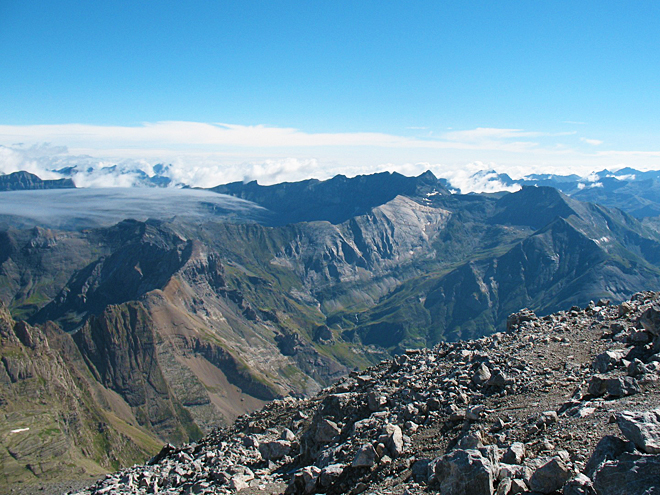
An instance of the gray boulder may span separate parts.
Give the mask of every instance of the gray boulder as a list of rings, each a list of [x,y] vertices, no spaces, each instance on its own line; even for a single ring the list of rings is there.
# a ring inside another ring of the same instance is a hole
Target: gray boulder
[[[568,481],[564,486],[562,491],[563,495],[597,495],[592,483],[591,479],[584,475],[580,473],[574,478]]]
[[[521,479],[513,479],[511,482],[511,486],[508,492],[508,495],[518,495],[523,494],[528,492],[528,488],[526,482]]]
[[[440,492],[455,495],[492,495],[494,491],[493,482],[495,477],[493,467],[488,459],[482,456],[478,450],[456,450],[440,458],[436,461],[434,470],[435,478],[439,484]]]
[[[505,452],[502,461],[508,464],[520,464],[524,458],[525,454],[525,444],[520,442],[514,442]]]
[[[607,378],[603,376],[599,375],[594,375],[589,382],[587,390],[588,394],[597,397],[604,395],[607,389],[607,383],[606,385]]]
[[[624,436],[635,444],[640,450],[649,454],[660,454],[660,408],[647,412],[638,412],[624,411],[616,415],[617,424]]]
[[[656,336],[660,335],[660,304],[656,303],[650,307],[641,315],[639,320],[645,330],[651,333]]]
[[[426,458],[417,459],[411,467],[412,476],[415,481],[419,483],[428,483],[433,476],[432,469],[432,463],[430,459]]]
[[[630,444],[619,438],[612,435],[607,435],[600,440],[596,446],[594,451],[586,465],[584,472],[588,477],[592,477],[597,470],[605,461],[618,459],[617,458],[622,454],[628,450]]]
[[[624,453],[618,460],[606,462],[595,474],[593,478],[593,485],[598,495],[655,495],[660,494],[660,455],[644,455]]]
[[[278,460],[289,454],[291,450],[291,442],[283,440],[276,440],[274,441],[267,442],[259,444],[259,451],[261,455],[264,460]]]
[[[387,398],[379,393],[372,390],[368,392],[367,397],[367,403],[370,411],[374,412],[379,411],[384,407],[387,402]]]
[[[640,392],[639,386],[634,378],[630,376],[627,376],[615,378],[610,378],[600,375],[594,375],[591,379],[588,386],[588,393],[596,397],[603,396],[606,392],[613,397],[621,397],[635,394]]]
[[[615,397],[622,397],[635,394],[641,391],[634,377],[626,376],[624,377],[614,378],[606,380],[606,389],[609,395]]]
[[[394,459],[397,457],[403,452],[404,444],[402,431],[399,425],[385,424],[383,434],[379,438],[379,442],[384,443]]]
[[[621,365],[623,359],[628,352],[624,350],[608,350],[596,356],[593,365],[594,369],[601,373],[605,373]]]
[[[344,470],[345,465],[341,464],[332,464],[322,469],[320,474],[319,481],[321,487],[325,488],[329,487],[340,477]]]
[[[316,430],[314,438],[316,442],[321,443],[329,443],[333,441],[341,432],[341,430],[336,423],[330,420],[326,419],[322,419],[318,424]]]
[[[491,373],[488,367],[482,362],[477,368],[472,378],[473,383],[478,386],[484,385],[491,377]]]
[[[530,480],[530,488],[534,491],[544,494],[548,494],[559,490],[571,478],[573,474],[560,457],[553,457],[552,459],[537,469],[532,476]]]
[[[352,467],[372,467],[375,463],[377,458],[377,454],[374,448],[371,444],[365,444],[358,450],[352,463]]]

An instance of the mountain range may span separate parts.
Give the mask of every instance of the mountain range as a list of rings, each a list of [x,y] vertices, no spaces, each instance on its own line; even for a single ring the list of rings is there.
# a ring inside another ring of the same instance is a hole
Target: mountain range
[[[85,207],[63,227],[10,225],[0,233],[0,299],[4,305],[0,405],[5,421],[0,434],[4,484],[95,474],[146,458],[165,440],[178,444],[195,439],[276,398],[310,396],[355,369],[367,367],[411,348],[426,348],[447,341],[480,337],[506,328],[508,315],[526,306],[540,315],[601,299],[622,300],[639,291],[656,288],[660,281],[660,235],[646,222],[619,209],[583,202],[552,187],[528,185],[513,193],[453,195],[447,182],[428,172],[415,178],[389,173],[262,186],[254,182],[222,185],[212,189],[217,198],[243,202],[229,215],[216,215],[216,207],[202,198],[206,213],[91,225],[83,220]],[[36,448],[45,439],[52,448]]]

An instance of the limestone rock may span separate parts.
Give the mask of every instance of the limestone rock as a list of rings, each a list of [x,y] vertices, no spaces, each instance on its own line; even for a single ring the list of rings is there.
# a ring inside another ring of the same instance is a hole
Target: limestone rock
[[[259,451],[261,455],[264,460],[278,460],[289,454],[292,445],[291,442],[283,440],[276,440],[274,441],[267,442],[259,444]]]
[[[598,495],[648,495],[660,493],[660,455],[642,455],[625,453],[618,460],[606,462],[594,475],[593,484]]]
[[[564,486],[562,491],[563,495],[597,495],[592,483],[591,479],[584,475],[580,473],[575,477],[567,482]]]
[[[647,412],[639,412],[623,411],[616,416],[617,423],[624,436],[630,440],[641,450],[649,454],[660,454],[660,408]]]
[[[358,451],[352,463],[352,467],[371,467],[375,464],[377,456],[376,450],[374,448],[371,444],[364,444]]]
[[[449,493],[453,495],[492,495],[494,491],[493,483],[494,479],[493,467],[488,459],[482,456],[478,450],[456,450],[438,459],[435,464],[435,478],[439,484],[441,493]]]
[[[525,445],[521,442],[515,442],[505,451],[502,461],[508,464],[520,464],[524,458],[525,454]]]
[[[559,457],[555,457],[535,471],[530,480],[530,488],[534,491],[544,494],[548,494],[558,490],[572,477],[572,472]]]

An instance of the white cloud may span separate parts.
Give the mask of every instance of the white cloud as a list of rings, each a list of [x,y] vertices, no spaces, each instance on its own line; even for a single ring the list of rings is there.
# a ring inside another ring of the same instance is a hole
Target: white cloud
[[[590,139],[582,137],[581,136],[580,141],[591,145],[596,146],[603,144],[603,141],[595,139]]]
[[[494,164],[486,164],[478,161],[470,163],[459,169],[449,170],[438,170],[436,173],[437,176],[447,179],[454,188],[459,188],[461,193],[466,194],[471,192],[475,193],[504,191],[515,192],[522,188],[518,185],[506,185],[499,180],[497,176],[497,172],[493,169]]]
[[[470,178],[481,165],[518,178],[534,173],[571,174],[585,175],[595,170],[629,167],[641,170],[660,169],[660,151],[632,151],[572,149],[577,140],[563,142],[561,138],[575,133],[556,133],[514,128],[494,128],[482,127],[466,130],[450,130],[434,138],[407,137],[383,133],[311,133],[293,128],[167,121],[130,126],[101,126],[77,124],[26,126],[0,126],[0,170],[1,171],[27,170],[45,178],[58,178],[54,170],[77,165],[74,181],[81,186],[124,186],[136,183],[141,174],[153,175],[153,164],[162,163],[170,165],[167,174],[173,181],[203,187],[211,187],[221,183],[255,179],[263,184],[312,178],[325,179],[340,173],[349,176],[387,170],[416,176],[427,168],[439,176],[451,178],[464,190],[491,190],[495,182],[482,178]]]
[[[193,122],[166,121],[153,123],[145,123],[139,126],[101,126],[77,124],[16,126],[0,125],[0,143],[26,142],[33,143],[47,142],[64,145],[74,149],[121,150],[125,152],[132,149],[152,150],[163,149],[180,151],[231,148],[306,148],[329,147],[371,147],[421,149],[506,149],[514,151],[523,151],[539,144],[525,139],[533,137],[566,135],[571,133],[552,134],[511,129],[481,128],[446,133],[438,139],[420,139],[373,132],[339,133],[308,133],[292,128],[282,128],[259,125],[248,126],[219,123],[214,124]]]

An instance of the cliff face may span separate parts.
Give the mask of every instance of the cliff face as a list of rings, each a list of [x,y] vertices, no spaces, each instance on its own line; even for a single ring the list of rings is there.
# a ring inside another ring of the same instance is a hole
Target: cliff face
[[[3,306],[0,310],[0,407],[2,419],[0,429],[0,460],[3,467],[0,477],[1,485],[40,480],[96,476],[106,470],[140,460],[155,448],[156,442],[139,438],[140,430],[116,417],[98,402],[95,388],[90,386],[88,372],[78,365],[81,358],[69,337],[51,324],[43,329],[12,320]],[[136,440],[130,439],[131,432]]]
[[[489,247],[484,243],[478,248],[445,271],[432,272],[404,284],[362,314],[355,326],[356,333],[363,341],[374,342],[377,335],[382,335],[390,348],[434,344],[444,339],[475,338],[485,331],[505,328],[507,315],[522,307],[530,307],[543,315],[567,306],[586,304],[590,299],[609,298],[619,301],[636,290],[655,287],[660,281],[657,259],[658,239],[642,227],[640,223],[625,214],[578,202],[546,188],[530,188],[503,198],[495,203],[485,222],[511,231],[506,235],[491,231],[499,242]],[[439,233],[435,252],[442,252],[446,243],[454,242],[469,248],[470,225],[466,222],[462,232],[450,220],[448,226]],[[521,197],[520,212],[516,206],[516,195]],[[538,229],[525,235],[524,227]],[[454,234],[452,240],[445,237],[448,230]],[[515,239],[516,232],[522,237],[519,241]]]

